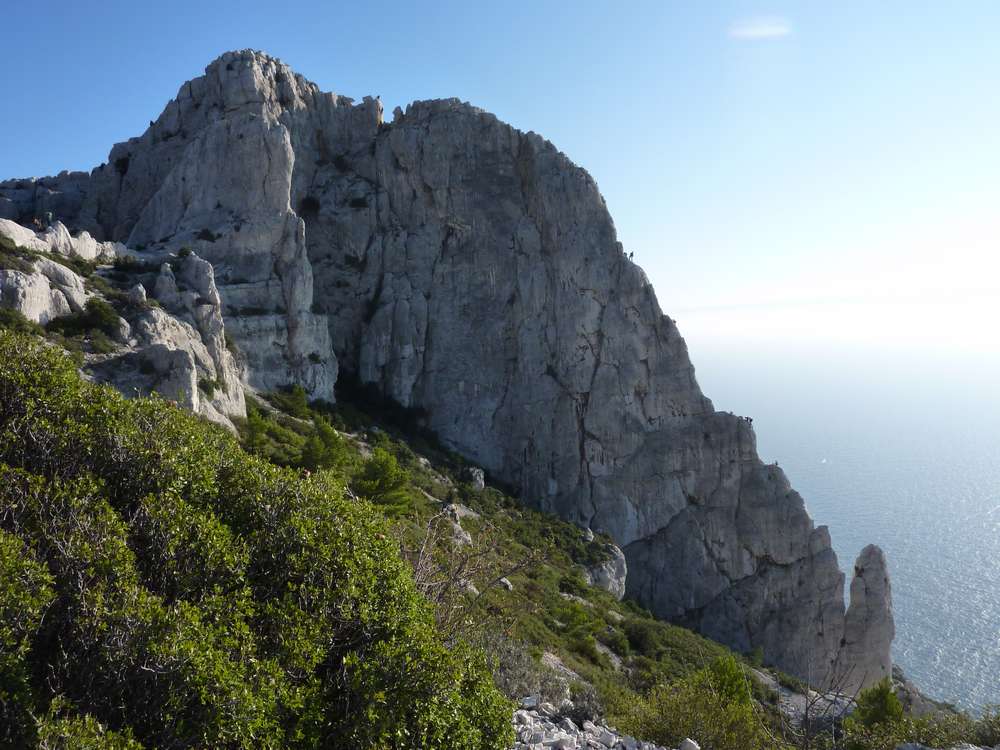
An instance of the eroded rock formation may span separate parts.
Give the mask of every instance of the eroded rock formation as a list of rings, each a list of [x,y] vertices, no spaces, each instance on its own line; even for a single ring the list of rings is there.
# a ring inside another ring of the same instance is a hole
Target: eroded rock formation
[[[375,385],[400,404],[426,409],[429,425],[448,444],[521,493],[524,501],[610,535],[628,559],[627,593],[663,617],[685,623],[742,651],[761,647],[768,662],[820,684],[852,659],[880,665],[869,681],[887,674],[891,613],[870,581],[845,619],[843,579],[825,527],[816,528],[780,468],[760,462],[749,423],[715,409],[698,387],[683,339],[672,320],[663,314],[644,272],[626,257],[595,181],[539,135],[524,133],[459,100],[416,102],[381,126],[373,99],[358,103],[323,91],[266,54],[246,51],[225,54],[183,87],[145,134],[113,148],[108,162],[90,174],[0,183],[0,204],[22,221],[45,207],[76,228],[150,252],[170,252],[187,245],[213,266],[225,325],[246,358],[245,379],[259,389],[301,382],[315,398],[331,399],[339,368]]]
[[[110,352],[86,356],[83,370],[90,376],[113,385],[127,395],[156,393],[233,430],[230,418],[245,416],[244,390],[238,366],[227,347],[220,300],[213,278],[212,266],[191,253],[163,263],[154,284],[160,306],[148,305],[145,287],[138,281],[119,308],[122,314],[112,335],[116,344]],[[105,260],[107,270],[114,259],[136,258],[119,243],[97,243],[85,232],[73,237],[60,221],[39,233],[8,220],[0,219],[0,251],[5,251],[16,267],[0,269],[0,306],[18,311],[29,321],[43,326],[61,317],[83,313],[89,299],[103,296],[70,267],[72,259]]]

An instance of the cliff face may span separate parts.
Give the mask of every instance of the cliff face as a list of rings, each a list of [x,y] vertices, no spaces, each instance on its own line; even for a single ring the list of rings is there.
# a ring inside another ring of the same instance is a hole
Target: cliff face
[[[0,184],[0,212],[21,219],[48,208],[70,225],[151,253],[188,246],[212,264],[226,326],[246,358],[246,380],[260,389],[301,382],[314,397],[332,399],[338,369],[349,371],[404,405],[426,409],[429,424],[445,442],[520,492],[525,501],[612,536],[626,553],[627,593],[663,617],[684,623],[740,650],[762,647],[766,660],[816,683],[847,673],[848,688],[886,677],[892,629],[884,561],[877,553],[881,588],[866,580],[845,619],[844,583],[825,527],[815,527],[781,470],[758,460],[752,428],[738,417],[716,411],[698,387],[683,339],[672,320],[662,313],[646,276],[625,255],[595,181],[540,136],[515,130],[489,114],[456,100],[417,102],[381,125],[375,100],[358,103],[323,91],[266,55],[245,51],[223,55],[181,91],[144,135],[113,147],[108,163],[90,174]]]

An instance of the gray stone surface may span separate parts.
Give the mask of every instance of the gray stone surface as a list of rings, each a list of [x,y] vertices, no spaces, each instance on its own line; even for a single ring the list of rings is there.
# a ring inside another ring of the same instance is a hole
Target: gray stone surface
[[[273,58],[247,50],[225,54],[188,83],[144,134],[112,148],[108,163],[90,174],[0,183],[0,194],[27,215],[48,204],[68,226],[156,253],[190,247],[212,265],[226,327],[243,353],[245,382],[264,390],[299,382],[316,398],[333,399],[333,385],[341,368],[406,407],[419,407],[442,441],[520,493],[525,502],[612,536],[628,561],[627,593],[662,617],[681,622],[740,650],[762,647],[766,661],[819,684],[852,659],[868,665],[886,653],[891,632],[884,619],[853,618],[850,654],[837,658],[845,631],[844,583],[825,527],[816,528],[780,468],[760,462],[750,423],[715,409],[700,390],[675,321],[664,315],[645,275],[625,254],[594,180],[548,142],[455,99],[413,103],[380,126],[375,99],[353,101],[321,90]],[[867,611],[879,611],[874,588]]]
[[[895,634],[892,606],[891,588],[885,558],[882,550],[872,544],[863,549],[856,561],[850,591],[850,600],[845,619],[844,637],[838,668],[845,682],[843,691],[851,694],[862,687],[892,676],[892,664],[890,646]]]
[[[610,556],[607,560],[589,568],[585,571],[585,576],[589,583],[604,589],[612,594],[620,601],[626,593],[626,585],[628,568],[624,553],[617,545],[609,544],[606,550]]]
[[[513,718],[516,740],[513,750],[546,750],[550,748],[609,750],[669,750],[649,742],[644,742],[618,732],[613,728],[587,720],[579,724],[561,714],[560,710],[546,703],[537,706],[537,699],[527,698],[522,701],[520,710],[516,711]],[[687,738],[677,750],[699,750],[698,744]],[[567,703],[565,709],[572,709],[572,704]]]
[[[71,309],[64,293],[52,284],[46,276],[40,273],[24,273],[14,270],[0,270],[0,306],[17,310],[30,320],[43,325],[55,318],[70,313]]]

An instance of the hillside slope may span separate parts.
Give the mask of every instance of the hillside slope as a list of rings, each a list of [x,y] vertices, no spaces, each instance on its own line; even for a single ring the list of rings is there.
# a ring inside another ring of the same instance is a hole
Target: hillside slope
[[[496,690],[483,655],[457,642],[443,646],[426,601],[420,596],[378,509],[346,496],[341,477],[325,471],[307,478],[244,453],[231,435],[159,399],[127,401],[111,389],[85,383],[63,350],[28,336],[0,331],[0,742],[4,747],[185,748],[473,748],[505,750],[511,742],[510,705]]]

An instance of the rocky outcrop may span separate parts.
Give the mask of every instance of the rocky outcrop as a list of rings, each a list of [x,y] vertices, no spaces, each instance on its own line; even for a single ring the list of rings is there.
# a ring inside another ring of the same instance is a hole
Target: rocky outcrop
[[[845,692],[849,693],[893,675],[890,646],[895,634],[892,606],[891,588],[884,553],[877,547],[869,544],[860,554],[856,561],[850,591],[850,600],[846,615],[843,639],[838,669],[845,682]]]
[[[586,569],[585,577],[588,582],[609,592],[619,600],[623,599],[626,592],[627,568],[627,561],[621,549],[615,545],[610,544],[606,546],[607,559]]]
[[[119,305],[120,317],[113,338],[119,345],[110,353],[86,354],[83,370],[95,379],[112,384],[126,395],[149,395],[152,391],[233,430],[230,418],[246,416],[242,380],[235,358],[227,347],[220,300],[211,265],[190,253],[163,264],[154,284],[159,306],[149,304],[144,286],[137,282]],[[88,260],[132,257],[123,245],[96,242],[85,233],[73,237],[59,221],[41,234],[9,221],[0,220],[0,245],[18,261],[16,269],[0,270],[0,306],[17,310],[29,321],[44,325],[59,317],[83,312],[89,298],[102,295],[88,289],[84,279],[71,268],[57,261],[63,257]]]
[[[86,231],[77,232],[75,237],[62,222],[57,220],[39,233],[3,216],[0,220],[0,236],[10,247],[20,247],[37,252],[51,253],[67,257],[77,257],[90,262],[103,258],[110,259],[127,251],[122,244],[113,242],[98,242]]]
[[[43,325],[60,316],[71,314],[73,308],[70,304],[71,299],[77,302],[77,285],[62,286],[55,282],[39,268],[34,272],[27,272],[16,270],[0,270],[0,306],[18,310],[28,319]]]
[[[5,180],[0,183],[0,218],[29,224],[35,218],[42,219],[48,212],[60,217],[73,218],[79,216],[85,196],[92,191],[91,175],[84,172],[69,172],[65,171],[54,177]]]
[[[246,51],[225,54],[184,87],[144,135],[113,147],[108,161],[84,180],[77,175],[0,185],[0,193],[24,216],[47,204],[69,226],[158,253],[189,247],[212,265],[227,329],[246,358],[245,380],[260,389],[300,382],[314,398],[332,399],[334,382],[341,368],[406,407],[420,408],[442,441],[520,493],[525,502],[612,536],[627,560],[626,592],[662,617],[689,625],[741,651],[761,647],[768,662],[820,684],[852,660],[883,664],[892,630],[859,613],[846,640],[843,579],[825,527],[816,528],[780,468],[760,462],[749,422],[716,410],[701,392],[675,321],[664,315],[643,272],[626,256],[594,180],[539,135],[517,131],[486,112],[456,100],[416,102],[381,124],[374,100],[355,102],[319,89],[266,54]],[[881,610],[873,587],[868,612]]]
[[[592,748],[597,750],[669,750],[653,743],[640,741],[630,736],[621,734],[607,725],[586,720],[578,724],[571,718],[560,715],[560,711],[549,704],[536,705],[529,701],[530,708],[523,707],[515,712],[513,721],[516,737],[514,750],[541,750],[549,748],[564,748],[570,750],[577,748]],[[687,738],[677,750],[699,750],[699,744]]]

